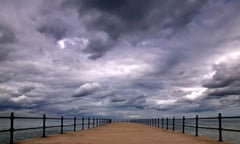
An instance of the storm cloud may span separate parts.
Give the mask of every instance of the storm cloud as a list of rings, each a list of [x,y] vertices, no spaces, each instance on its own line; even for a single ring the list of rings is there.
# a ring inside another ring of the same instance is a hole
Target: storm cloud
[[[15,111],[21,113],[43,113],[57,115],[90,115],[109,116],[125,118],[152,117],[173,115],[212,114],[218,112],[226,112],[231,115],[239,112],[240,60],[240,32],[239,28],[240,16],[235,14],[239,12],[240,1],[212,0],[185,0],[181,1],[175,0],[123,0],[119,1],[105,0],[55,0],[51,1],[43,0],[36,1],[24,0],[0,0],[0,104],[0,113]]]
[[[99,43],[99,39],[94,39],[90,41],[90,45],[84,51],[91,54],[90,58],[93,59],[99,58],[112,48],[118,42],[121,37],[125,37],[126,35],[135,37],[137,33],[138,34],[142,35],[141,39],[144,39],[154,37],[168,37],[173,35],[179,31],[193,20],[194,16],[198,14],[199,9],[207,2],[206,0],[200,1],[190,1],[186,0],[182,1],[174,1],[152,0],[148,1],[142,0],[126,0],[114,2],[110,0],[87,0],[79,1],[75,0],[72,0],[64,2],[64,7],[74,7],[79,11],[80,18],[84,17],[88,17],[85,21],[87,28],[92,31],[101,31],[105,32],[107,36],[107,41]],[[147,37],[144,36],[144,33],[147,33]]]

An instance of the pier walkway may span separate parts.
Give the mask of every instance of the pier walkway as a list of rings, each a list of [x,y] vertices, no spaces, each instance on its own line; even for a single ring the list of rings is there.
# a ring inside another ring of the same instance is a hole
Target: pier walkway
[[[132,123],[113,123],[97,128],[95,128],[82,131],[72,132],[68,132],[64,134],[60,135],[52,135],[45,138],[35,138],[16,142],[16,144],[231,144],[226,142],[219,142],[216,140],[212,140],[208,138],[201,137],[197,137],[190,135],[170,131],[152,127],[140,124]]]

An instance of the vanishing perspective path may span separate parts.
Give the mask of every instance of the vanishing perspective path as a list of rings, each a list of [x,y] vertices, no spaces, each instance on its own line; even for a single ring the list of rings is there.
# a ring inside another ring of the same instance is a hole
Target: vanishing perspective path
[[[16,142],[16,144],[231,144],[226,142],[219,142],[216,140],[212,140],[207,138],[201,137],[197,137],[190,135],[165,130],[144,125],[140,124],[130,123],[125,123],[114,123],[104,126],[97,128],[74,132],[70,132],[60,135],[52,135],[45,138],[35,138]]]

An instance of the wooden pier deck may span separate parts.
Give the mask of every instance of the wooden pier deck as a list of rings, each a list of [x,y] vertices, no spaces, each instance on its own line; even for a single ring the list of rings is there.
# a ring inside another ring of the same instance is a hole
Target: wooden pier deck
[[[45,138],[35,138],[16,142],[16,144],[231,144],[227,142],[219,142],[216,140],[203,137],[196,137],[191,135],[183,134],[178,132],[174,132],[156,128],[140,124],[130,123],[113,123],[98,128],[90,129],[82,131],[73,132],[69,132],[61,135],[52,135]]]

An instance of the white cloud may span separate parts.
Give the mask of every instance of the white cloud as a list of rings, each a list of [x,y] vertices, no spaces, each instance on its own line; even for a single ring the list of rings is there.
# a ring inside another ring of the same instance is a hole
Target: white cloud
[[[72,46],[73,48],[74,46],[82,49],[86,48],[89,43],[89,40],[86,38],[81,38],[75,37],[73,38],[65,38],[58,41],[57,42],[57,43],[60,48],[61,49],[65,49],[67,46],[67,48]]]
[[[91,83],[87,83],[82,85],[77,89],[75,91],[73,95],[73,97],[82,97],[87,96],[92,94],[101,88],[101,85],[99,83],[95,82]]]
[[[190,93],[190,94],[185,95],[184,98],[191,100],[194,100],[199,99],[205,97],[204,93],[207,89],[208,88],[198,87],[193,87],[191,88],[182,88],[183,91]]]
[[[11,98],[12,101],[16,103],[23,102],[28,102],[28,100],[29,100],[27,96],[23,95],[22,96],[14,97]]]

